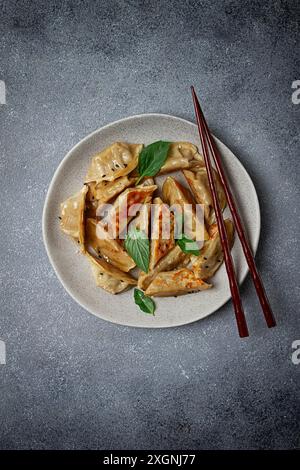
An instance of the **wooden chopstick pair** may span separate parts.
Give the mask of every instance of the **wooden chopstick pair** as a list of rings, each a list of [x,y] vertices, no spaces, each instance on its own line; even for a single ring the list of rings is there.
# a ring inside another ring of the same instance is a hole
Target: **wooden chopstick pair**
[[[191,88],[196,117],[208,178],[210,189],[212,194],[213,204],[216,216],[217,224],[224,255],[224,259],[234,306],[237,324],[240,337],[247,337],[249,334],[238,286],[226,230],[213,176],[213,172],[210,159],[210,155],[212,156],[223,187],[232,216],[234,224],[242,246],[262,309],[268,327],[274,327],[276,322],[261,279],[257,269],[253,255],[243,228],[240,217],[222,166],[220,155],[214,140],[211,135],[202,111],[196,94],[193,85]]]

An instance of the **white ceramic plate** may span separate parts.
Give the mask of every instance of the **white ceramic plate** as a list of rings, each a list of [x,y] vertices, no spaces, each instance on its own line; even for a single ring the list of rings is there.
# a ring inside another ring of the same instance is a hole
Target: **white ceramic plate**
[[[60,203],[81,188],[91,156],[115,141],[124,141],[148,144],[156,140],[179,141],[189,141],[199,146],[198,130],[195,124],[176,117],[160,114],[144,114],[123,119],[103,127],[83,139],[66,155],[55,172],[47,194],[43,215],[43,233],[46,250],[55,272],[68,293],[84,308],[98,317],[115,323],[138,327],[171,327],[186,324],[204,318],[219,309],[231,297],[224,263],[212,280],[213,287],[209,290],[184,296],[156,299],[157,309],[154,317],[141,312],[133,300],[133,290],[116,295],[112,295],[95,286],[88,260],[84,256],[76,254],[76,246],[60,231],[59,222]],[[260,211],[257,195],[253,184],[248,174],[240,162],[226,146],[217,140],[225,168],[234,193],[253,251],[256,252],[260,233]],[[239,282],[243,282],[248,270],[239,241],[236,237],[232,252]]]

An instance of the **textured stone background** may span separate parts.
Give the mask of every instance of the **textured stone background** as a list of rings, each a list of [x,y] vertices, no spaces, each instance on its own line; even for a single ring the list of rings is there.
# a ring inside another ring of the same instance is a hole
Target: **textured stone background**
[[[1,295],[0,338],[7,343],[7,365],[0,365],[0,448],[94,448],[121,449],[286,448],[299,447],[299,367],[291,363],[292,342],[300,337],[299,304],[299,162],[299,105],[291,104],[292,82],[300,78],[299,59],[299,3],[295,1],[115,1],[87,2],[83,1],[47,2],[6,0],[0,2],[0,79],[7,83],[7,106],[0,106],[1,250]],[[202,99],[208,119],[215,133],[236,152],[254,180],[260,198],[262,213],[262,235],[257,259],[278,320],[278,328],[271,330],[266,329],[250,280],[245,281],[242,292],[252,336],[246,340],[239,340],[230,303],[214,315],[196,324],[169,330],[150,331],[117,326],[102,321],[84,311],[65,293],[48,262],[42,242],[41,219],[45,194],[53,173],[66,152],[89,132],[119,118],[143,112],[163,112],[194,120],[189,85],[194,84]]]

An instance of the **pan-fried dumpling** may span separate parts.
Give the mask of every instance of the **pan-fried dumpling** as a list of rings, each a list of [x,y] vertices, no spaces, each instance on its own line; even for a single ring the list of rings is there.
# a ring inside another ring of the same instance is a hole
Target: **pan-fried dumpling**
[[[157,188],[156,184],[151,186],[129,188],[119,195],[115,201],[112,208],[107,211],[105,218],[101,222],[106,230],[108,230],[113,238],[124,238],[128,222],[136,215],[135,209],[141,210],[137,206],[139,205],[151,202],[152,194]],[[97,216],[102,216],[99,212]]]
[[[215,220],[215,216],[213,206],[213,202],[208,179],[207,172],[205,167],[196,167],[192,170],[183,170],[183,173],[191,189],[197,203],[204,205],[204,210],[205,220],[208,224],[212,224]],[[218,173],[213,169],[214,179],[215,182],[221,209],[224,210],[226,206],[226,198],[223,187],[220,180]]]
[[[196,146],[188,142],[174,142],[170,144],[167,158],[165,163],[160,170],[159,174],[175,171],[180,169],[189,168],[202,161],[202,156],[198,152],[198,150]]]
[[[92,202],[97,201],[99,205],[99,203],[105,203],[109,201],[118,195],[124,190],[128,187],[133,186],[137,178],[131,178],[127,176],[123,176],[113,181],[109,181],[93,182],[88,183],[89,190],[87,196],[87,200]]]
[[[208,289],[212,286],[206,283],[202,280],[196,277],[194,273],[190,269],[182,268],[174,271],[160,272],[154,279],[147,289],[145,294],[149,296],[170,296],[186,294],[190,292],[199,291]]]
[[[86,254],[91,264],[92,270],[97,286],[100,287],[113,294],[116,294],[126,289],[132,285],[136,285],[136,280],[129,275],[121,271],[115,267],[108,263],[103,259],[97,259],[87,252]]]
[[[96,284],[97,287],[100,287],[112,294],[116,294],[121,292],[127,289],[129,285],[129,284],[123,281],[116,279],[105,272],[103,272],[99,266],[98,267],[96,263],[92,262],[91,263],[91,267],[92,271]]]
[[[181,250],[179,246],[176,245],[172,250],[167,253],[164,257],[160,259],[156,265],[153,270],[146,273],[141,272],[138,279],[138,287],[143,290],[146,290],[147,288],[159,272],[171,270],[175,268],[181,267],[187,265],[190,259],[190,255],[186,254]]]
[[[110,238],[108,232],[104,230],[103,226],[98,222],[94,219],[90,218],[86,220],[85,239],[85,244],[87,249],[92,248],[98,255],[102,256],[105,260],[109,262],[121,270],[127,272],[135,267],[135,263],[122,246],[117,240]]]
[[[192,268],[196,276],[201,279],[207,279],[213,276],[222,263],[223,259],[223,254],[221,242],[218,230],[217,224],[213,224],[209,229],[210,239],[206,241],[201,251],[199,256],[191,256],[192,264]],[[225,219],[225,224],[228,240],[229,240],[230,248],[232,248],[234,235],[234,225],[230,219]]]
[[[198,218],[198,221],[196,215],[195,204],[192,197],[190,192],[175,179],[171,177],[167,177],[163,185],[162,190],[163,199],[171,206],[180,205],[184,210],[184,223],[185,221],[184,231],[186,236],[192,239],[196,239],[196,230],[198,230],[197,235],[197,241],[202,241],[200,240],[203,236],[203,240],[207,240],[209,237],[204,223]]]
[[[159,198],[154,198],[152,206],[151,235],[150,253],[149,270],[152,271],[160,259],[164,257],[175,245],[174,234],[174,214],[171,213],[167,205]]]
[[[60,226],[63,232],[70,236],[83,245],[84,241],[84,221],[85,201],[88,188],[87,186],[83,186],[83,188],[77,193],[69,198],[61,204],[61,219]]]
[[[85,181],[86,183],[94,181],[98,182],[103,181],[113,181],[119,177],[128,175],[133,170],[137,167],[139,155],[143,147],[143,144],[131,144],[123,142],[116,142],[93,157]]]

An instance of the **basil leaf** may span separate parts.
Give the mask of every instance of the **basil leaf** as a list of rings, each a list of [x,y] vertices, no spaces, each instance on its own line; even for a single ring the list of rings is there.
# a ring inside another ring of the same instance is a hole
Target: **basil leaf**
[[[155,308],[155,304],[153,300],[149,297],[144,294],[144,292],[136,288],[134,290],[134,296],[135,304],[138,305],[143,312],[154,315]]]
[[[176,240],[177,245],[178,245],[183,252],[187,254],[192,254],[198,256],[200,255],[200,250],[196,241],[190,239],[183,234],[182,233],[181,237]]]
[[[127,233],[125,241],[125,248],[128,253],[135,262],[138,267],[143,271],[147,273],[149,269],[149,265],[150,247],[149,241],[145,233],[135,228],[133,228]]]
[[[163,165],[166,160],[170,145],[170,142],[162,141],[157,141],[145,147],[141,152],[139,156],[138,169],[139,177],[136,183],[136,186],[144,176],[149,176],[147,177],[155,176]]]

